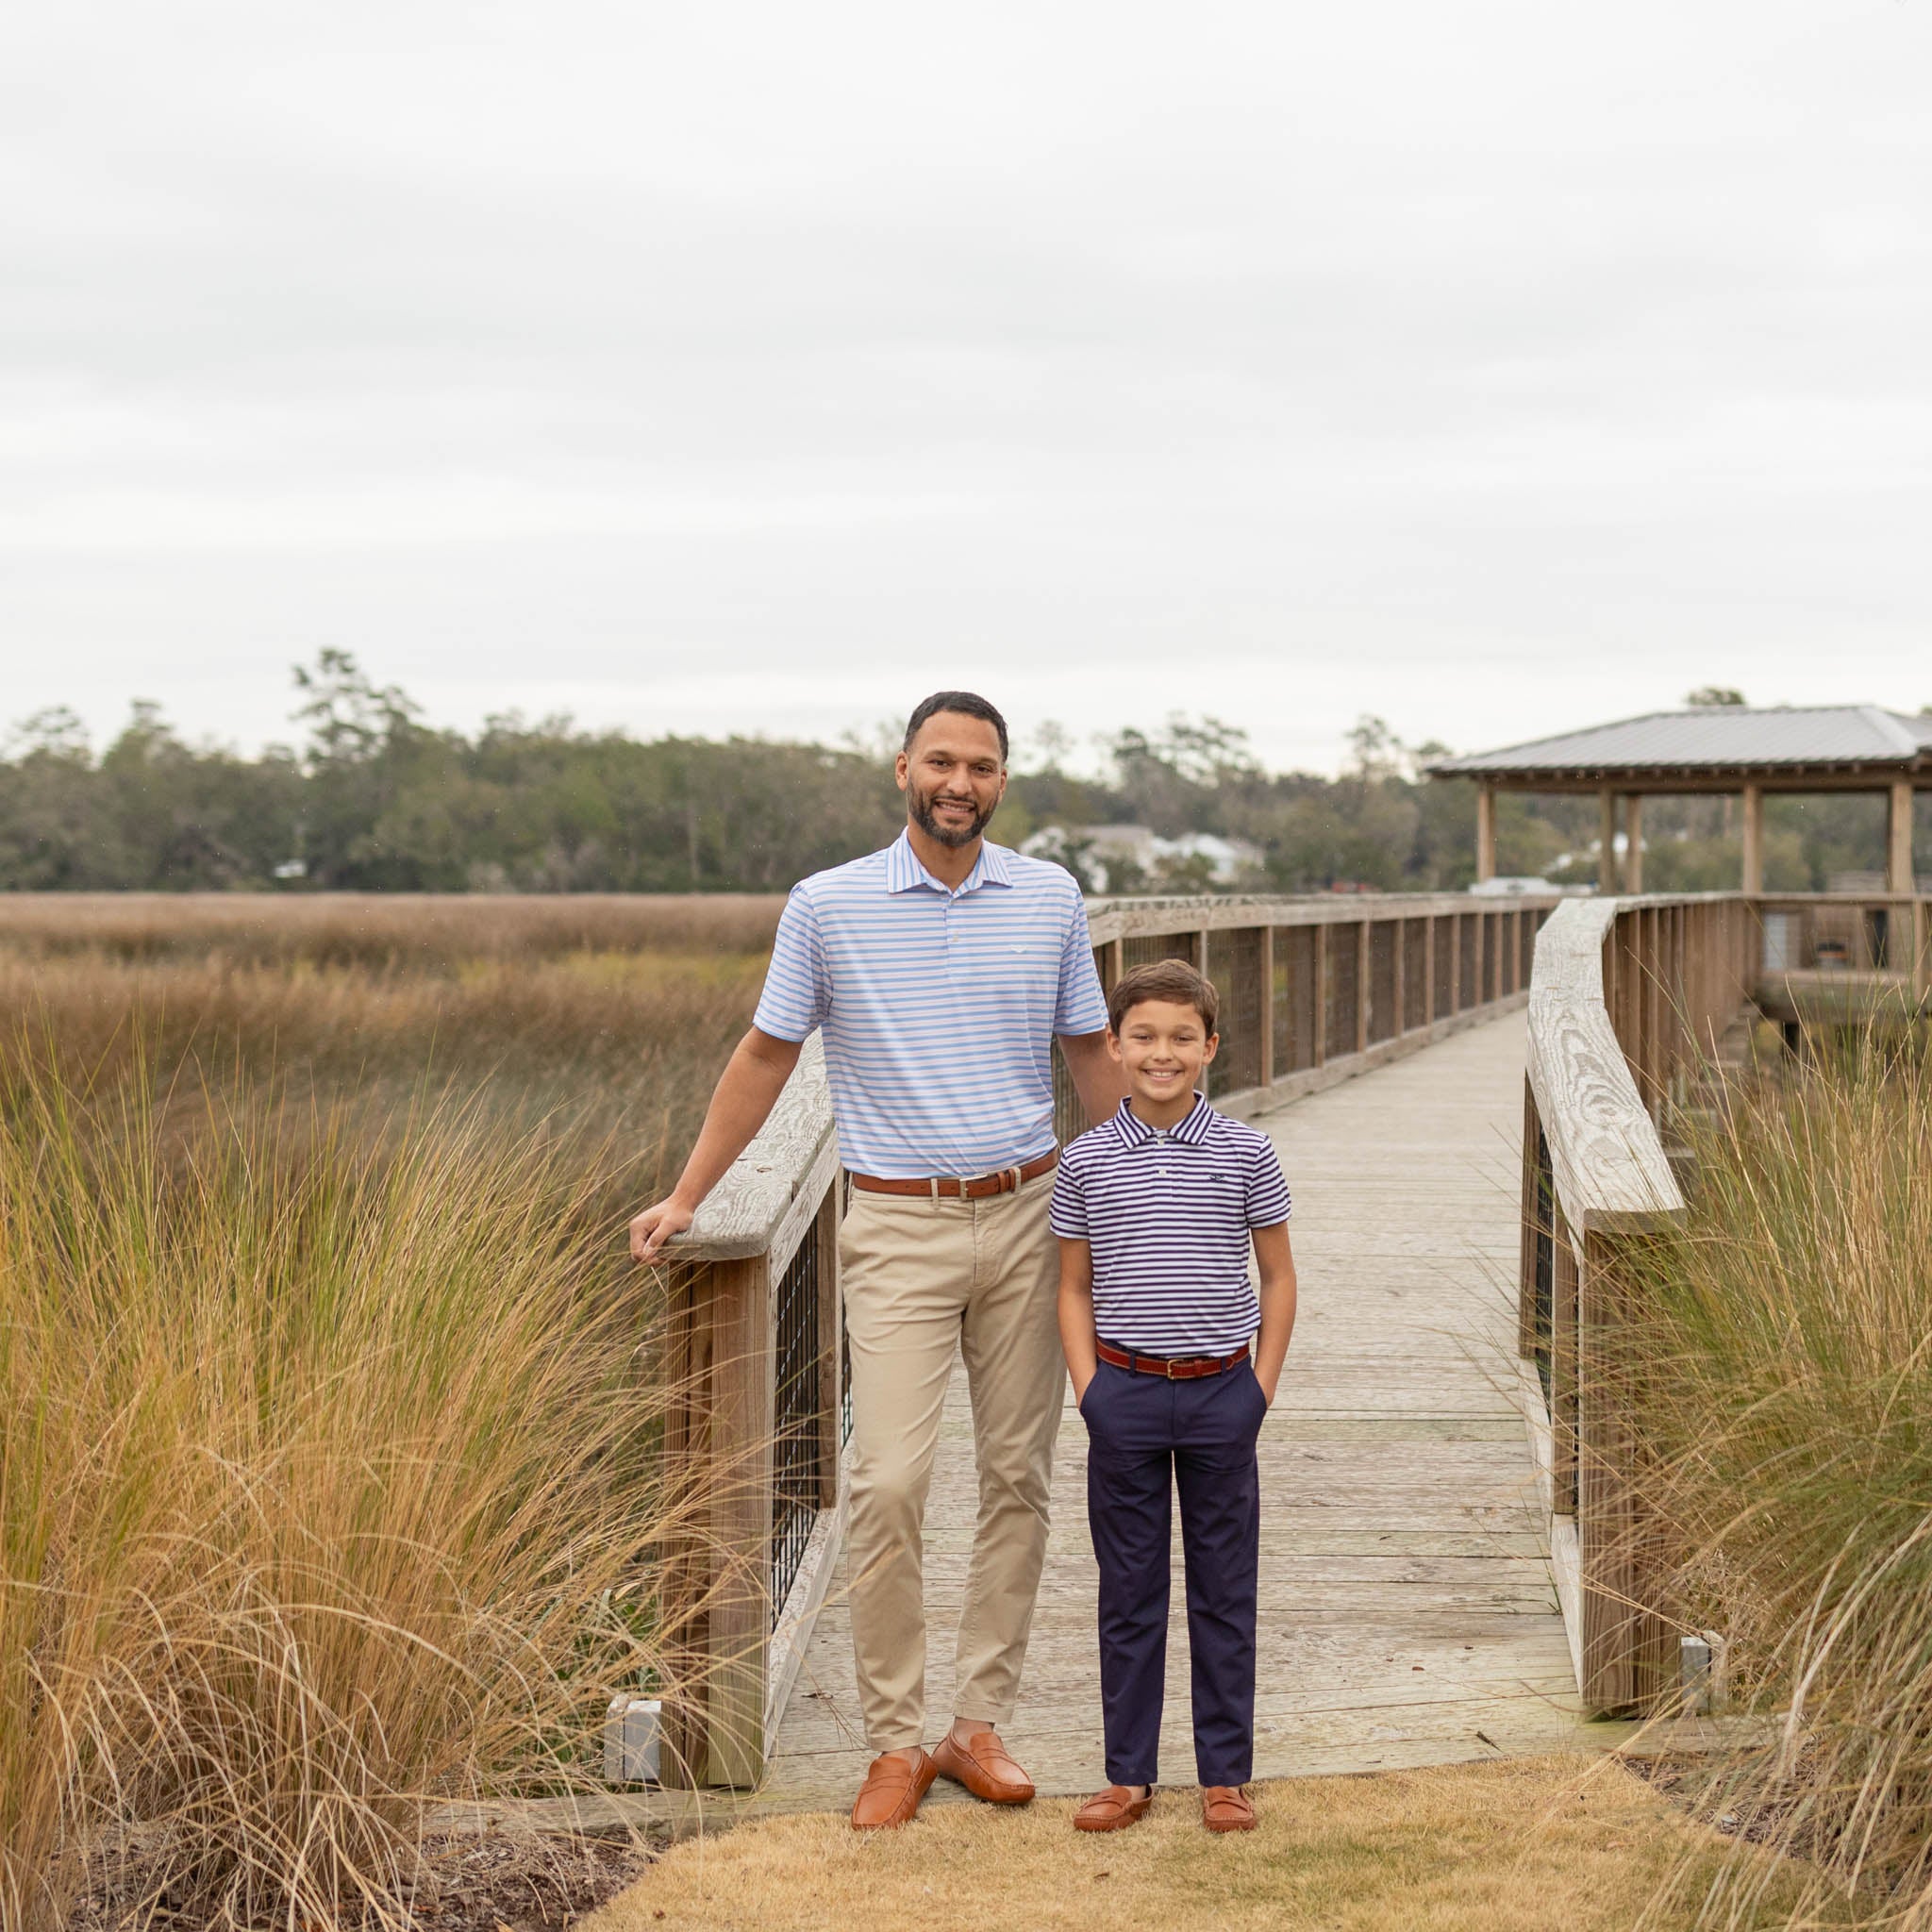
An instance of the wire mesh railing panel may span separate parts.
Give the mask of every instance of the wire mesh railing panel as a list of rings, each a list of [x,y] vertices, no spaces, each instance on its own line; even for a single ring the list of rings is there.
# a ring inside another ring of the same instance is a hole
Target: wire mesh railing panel
[[[1407,920],[1402,924],[1405,954],[1403,1026],[1406,1031],[1424,1025],[1428,1015],[1430,988],[1427,983],[1427,932],[1425,920]]]
[[[1435,918],[1435,991],[1434,1009],[1438,1020],[1453,1014],[1457,1009],[1456,988],[1456,943],[1457,922],[1454,914]]]
[[[1397,1009],[1398,950],[1401,935],[1397,923],[1381,920],[1370,928],[1371,984],[1368,1038],[1373,1044],[1391,1038],[1401,1029]]]
[[[1363,990],[1360,983],[1358,927],[1340,924],[1327,929],[1327,994],[1324,1018],[1325,1057],[1330,1059],[1356,1052],[1358,1000]]]
[[[1220,995],[1220,1050],[1208,1070],[1209,1096],[1238,1091],[1259,1085],[1262,1072],[1262,1030],[1264,1025],[1263,932],[1258,928],[1239,928],[1213,932],[1208,942],[1208,971]]]
[[[1478,915],[1457,915],[1455,922],[1457,927],[1457,991],[1456,1004],[1458,1010],[1470,1008],[1478,1003],[1478,956],[1479,939]]]
[[[1088,1125],[1085,1110],[1059,1046],[1056,1041],[1051,1055],[1054,1092],[1054,1126],[1057,1139],[1063,1146],[1085,1131]]]
[[[821,1403],[820,1349],[820,1242],[808,1229],[780,1278],[774,1298],[774,1435],[772,1463],[772,1516],[769,1574],[771,1614],[774,1624],[789,1593],[815,1522],[819,1506]]]
[[[1197,956],[1198,933],[1184,931],[1154,935],[1142,935],[1124,938],[1121,943],[1122,960],[1124,971],[1174,958],[1194,962]]]
[[[1310,1067],[1316,1060],[1316,957],[1317,930],[1314,926],[1276,927],[1274,934],[1274,1066],[1276,1078]]]

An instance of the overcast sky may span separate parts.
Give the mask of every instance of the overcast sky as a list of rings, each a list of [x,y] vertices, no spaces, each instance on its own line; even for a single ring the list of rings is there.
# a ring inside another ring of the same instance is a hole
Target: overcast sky
[[[1082,733],[1206,709],[1244,724],[1271,763],[1330,766],[1358,712],[1471,749],[1675,703],[1693,683],[1735,683],[1754,701],[1932,703],[1932,0],[1634,0],[1594,8],[1524,0],[1359,0],[1354,5],[697,5],[337,0],[330,7],[62,2],[10,13],[0,46],[0,723],[66,703],[104,735],[150,696],[187,732],[252,746],[290,732],[290,663],[338,644],[456,724],[513,708],[635,731],[832,735],[896,714],[942,683],[982,688],[1024,733],[1051,716]]]

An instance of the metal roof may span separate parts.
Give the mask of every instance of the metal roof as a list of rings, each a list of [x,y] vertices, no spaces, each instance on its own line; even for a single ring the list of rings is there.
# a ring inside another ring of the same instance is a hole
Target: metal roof
[[[1427,768],[1433,775],[1464,775],[1549,774],[1573,775],[1641,772],[1703,773],[1874,766],[1905,768],[1932,762],[1932,716],[1907,716],[1874,706],[1820,708],[1713,707],[1650,714],[1488,752],[1440,760]]]

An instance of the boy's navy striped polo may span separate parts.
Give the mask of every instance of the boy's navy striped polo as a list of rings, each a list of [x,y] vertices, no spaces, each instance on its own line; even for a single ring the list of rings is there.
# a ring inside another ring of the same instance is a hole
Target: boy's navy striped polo
[[[1088,1241],[1091,1251],[1095,1324],[1098,1338],[1119,1346],[1169,1356],[1231,1352],[1251,1341],[1258,1324],[1258,1302],[1250,1279],[1250,1230],[1287,1222],[1292,1202],[1274,1146],[1265,1135],[1213,1109],[1198,1091],[1191,1111],[1173,1130],[1151,1129],[1124,1100],[1115,1117],[1077,1138],[1067,1149],[1056,1179],[1049,1218],[1057,1236]]]

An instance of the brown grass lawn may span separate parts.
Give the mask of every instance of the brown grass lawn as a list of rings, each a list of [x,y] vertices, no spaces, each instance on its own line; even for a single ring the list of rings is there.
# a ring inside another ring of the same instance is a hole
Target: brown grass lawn
[[[1014,1814],[979,1807],[935,1807],[901,1833],[860,1838],[840,1817],[819,1814],[774,1819],[680,1845],[585,1925],[585,1932],[870,1932],[870,1927],[1037,1928],[1037,1932],[1152,1927],[1167,1932],[1244,1932],[1306,1927],[1364,1932],[1624,1932],[1641,1925],[1670,1932],[1697,1924],[1695,1903],[1721,1859],[1737,1851],[1690,1823],[1612,1759],[1581,1770],[1574,1757],[1512,1760],[1363,1776],[1290,1780],[1255,1787],[1262,1823],[1252,1836],[1217,1839],[1201,1830],[1193,1790],[1163,1791],[1147,1822],[1123,1834],[1084,1838],[1069,1828],[1074,1800],[1043,1801]],[[1734,1928],[1785,1926],[1795,1890],[1766,1854],[1762,1903],[1726,1923]]]

